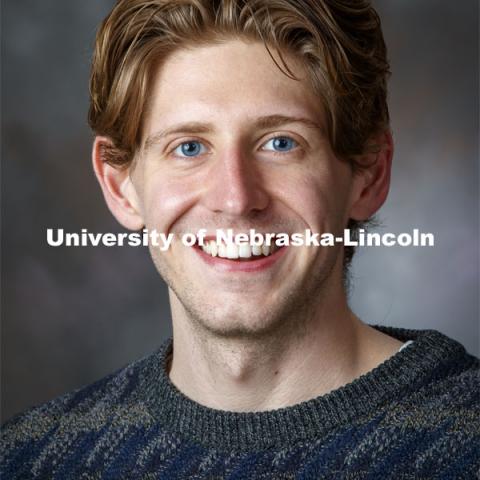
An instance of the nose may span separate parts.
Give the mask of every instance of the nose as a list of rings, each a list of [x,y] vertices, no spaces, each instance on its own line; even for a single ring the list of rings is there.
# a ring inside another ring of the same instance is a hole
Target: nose
[[[261,176],[252,161],[245,157],[239,152],[231,152],[225,155],[214,164],[208,176],[204,198],[204,205],[210,210],[217,213],[223,213],[232,216],[244,216],[264,210],[268,206],[269,197],[264,187]]]

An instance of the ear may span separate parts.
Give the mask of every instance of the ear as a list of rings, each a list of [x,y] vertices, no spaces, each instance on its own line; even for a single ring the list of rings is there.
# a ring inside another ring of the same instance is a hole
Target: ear
[[[97,136],[94,141],[92,153],[92,159],[94,171],[103,193],[107,205],[111,212],[121,225],[130,230],[139,230],[143,228],[144,224],[140,209],[140,204],[138,196],[130,176],[130,168],[122,168],[113,166],[106,162],[105,155],[105,147],[113,147],[112,141],[108,137]]]
[[[387,197],[390,185],[391,168],[393,153],[393,141],[391,131],[385,131],[371,139],[371,142],[379,146],[375,153],[368,153],[362,159],[366,166],[361,170],[354,173],[353,181],[354,183],[352,191],[353,195],[350,212],[350,218],[355,220],[362,221],[367,219],[380,209]]]

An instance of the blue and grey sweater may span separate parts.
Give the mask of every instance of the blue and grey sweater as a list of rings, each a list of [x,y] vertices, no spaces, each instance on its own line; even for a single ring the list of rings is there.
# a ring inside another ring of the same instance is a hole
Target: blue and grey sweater
[[[466,352],[460,343],[435,330],[412,330],[374,325],[377,329],[402,341],[413,340],[409,345],[366,374],[346,385],[327,394],[294,406],[266,412],[242,413],[209,409],[187,398],[170,382],[165,365],[172,349],[172,341],[168,340],[155,352],[88,386],[26,411],[7,422],[1,431],[0,479],[73,479],[77,480],[110,479],[316,479],[480,479],[480,408],[479,359]]]

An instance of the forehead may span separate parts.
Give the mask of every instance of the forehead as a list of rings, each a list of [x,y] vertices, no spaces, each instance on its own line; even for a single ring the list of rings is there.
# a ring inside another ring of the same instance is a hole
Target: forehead
[[[292,79],[283,73],[275,63],[262,43],[237,40],[230,40],[220,44],[208,45],[174,51],[158,68],[153,79],[146,125],[146,135],[156,129],[170,126],[175,123],[194,121],[206,121],[227,127],[246,120],[271,115],[281,115],[306,118],[318,123],[322,123],[323,113],[319,97],[315,95],[308,81],[304,67],[289,55],[284,56],[290,68],[299,80]],[[272,53],[280,64],[279,58],[272,49]]]

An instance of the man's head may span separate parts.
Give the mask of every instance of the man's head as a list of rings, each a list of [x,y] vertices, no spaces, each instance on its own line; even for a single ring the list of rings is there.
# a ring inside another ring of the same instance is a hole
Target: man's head
[[[386,78],[388,67],[378,17],[367,2],[309,1],[126,1],[120,1],[98,32],[91,84],[90,124],[98,136],[94,148],[94,165],[110,209],[124,226],[133,229],[146,227],[178,236],[205,227],[211,235],[218,228],[233,228],[235,232],[256,231],[295,233],[309,228],[315,232],[341,233],[345,226],[368,219],[382,204],[387,194],[392,149],[386,102]],[[155,264],[177,298],[179,306],[210,330],[226,334],[257,333],[275,328],[292,309],[310,308],[312,299],[339,291],[342,269],[352,255],[341,248],[285,248],[264,260],[272,260],[254,271],[246,261],[241,267],[210,261],[209,255],[175,241],[169,253],[150,248]]]

